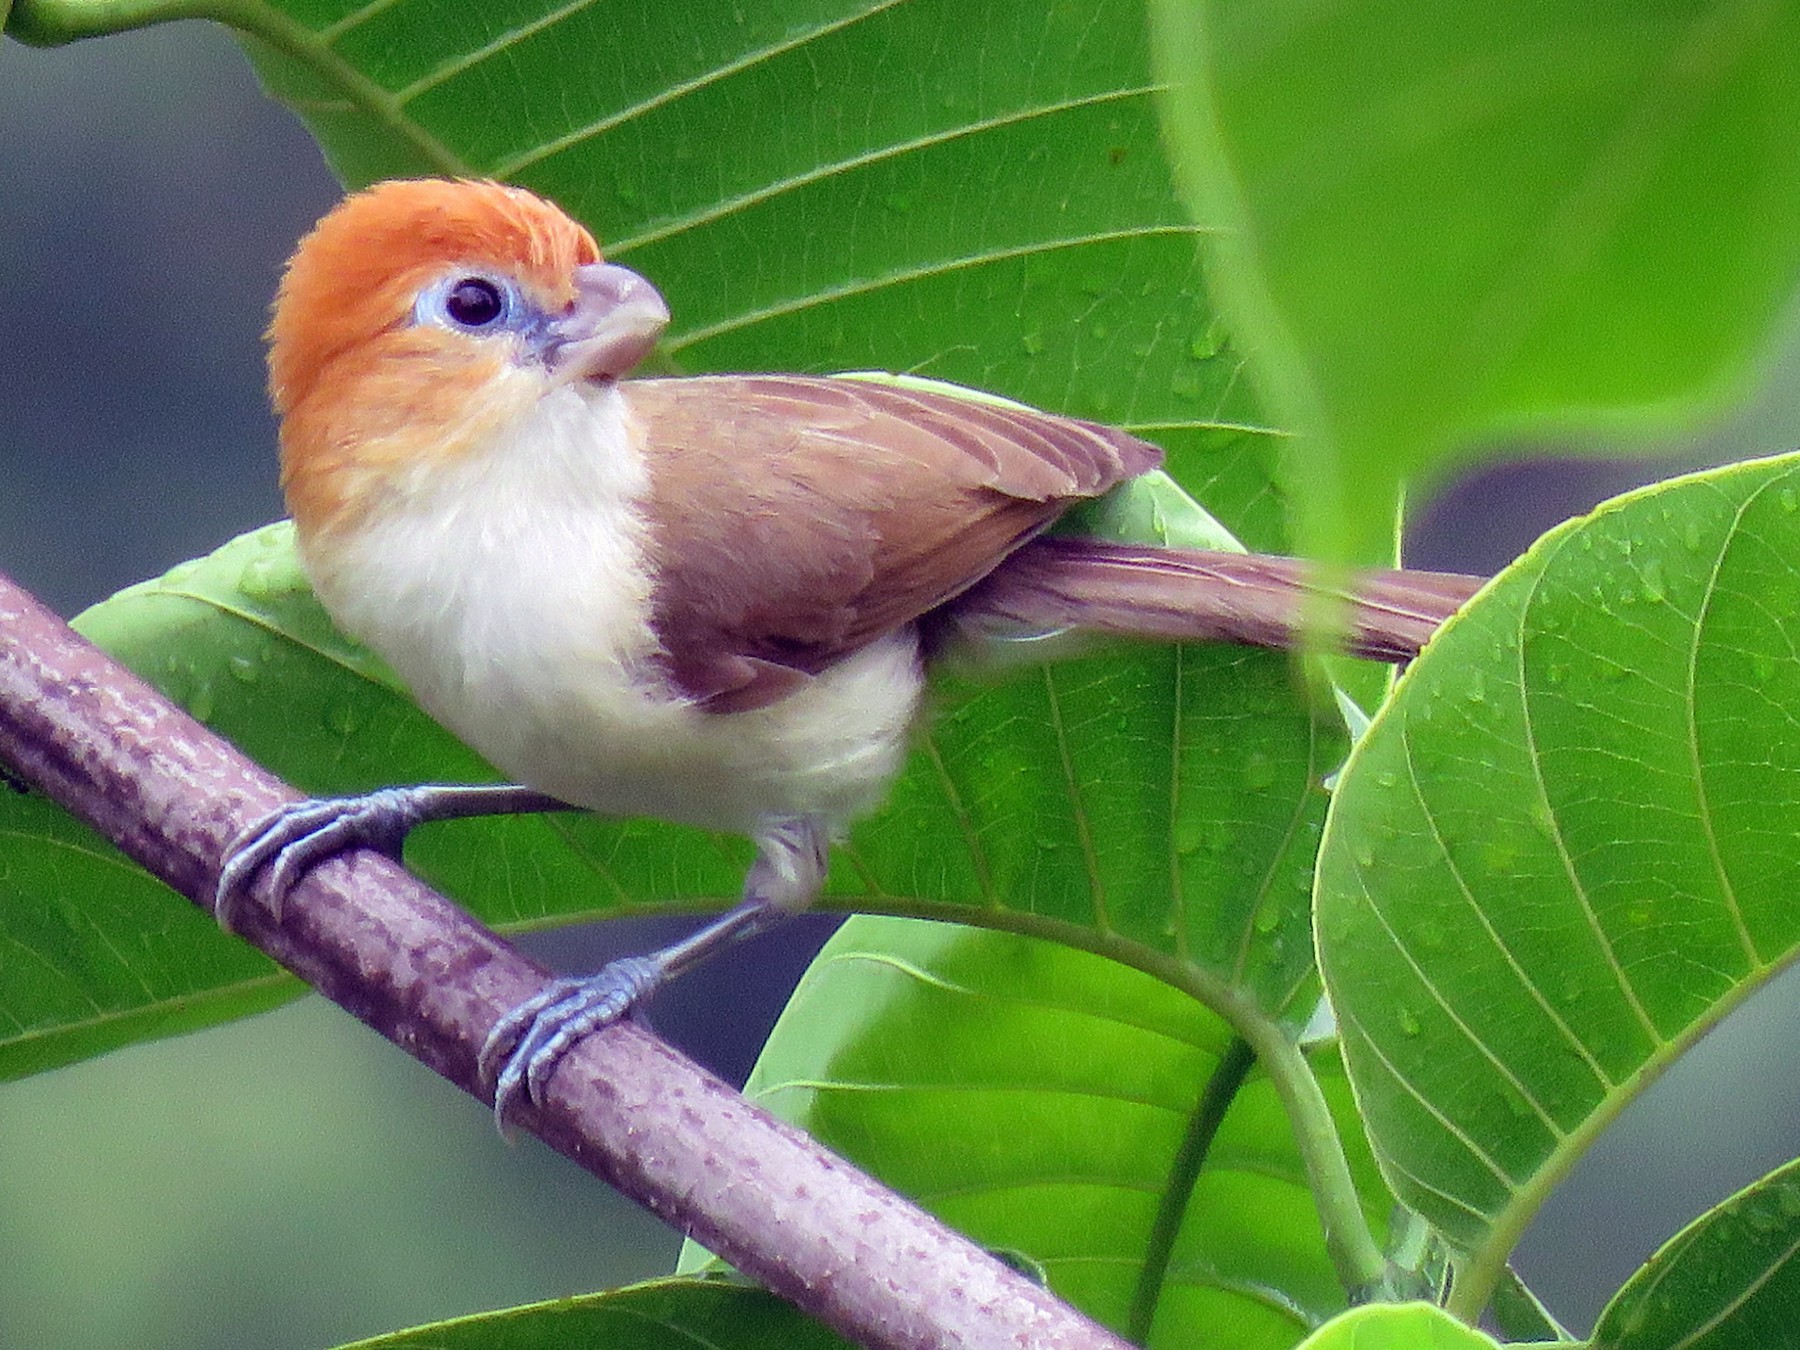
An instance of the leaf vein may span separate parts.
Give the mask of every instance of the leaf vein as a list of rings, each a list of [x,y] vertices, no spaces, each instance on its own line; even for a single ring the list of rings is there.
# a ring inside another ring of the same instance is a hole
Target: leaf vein
[[[1392,924],[1369,885],[1360,884],[1369,909],[1396,951],[1432,999],[1464,1038],[1499,1074],[1537,1116],[1556,1141],[1560,1142],[1567,1134],[1533,1092],[1498,1052],[1490,1046],[1465,1020],[1418,961]],[[1406,729],[1402,726],[1401,737],[1411,782],[1422,813],[1453,877],[1466,898],[1469,894],[1460,872],[1450,860],[1435,820],[1425,803],[1412,767],[1412,757]],[[1579,1050],[1585,1052],[1585,1048],[1564,1026],[1565,1038]],[[1535,986],[1530,980],[1521,978],[1524,988],[1536,995]],[[1361,864],[1352,861],[1361,884],[1362,880]],[[1590,1064],[1593,1069],[1598,1073],[1598,1064]]]
[[[1483,932],[1501,955],[1520,986],[1526,991],[1578,1057],[1587,1065],[1604,1092],[1610,1092],[1616,1085],[1592,1051],[1545,996],[1538,983],[1524,967],[1475,895],[1462,870],[1456,863],[1419,780],[1409,732],[1404,726],[1400,734],[1410,787],[1435,844],[1456,887]],[[1398,946],[1399,940],[1376,905],[1370,906]],[[1427,986],[1436,995],[1436,988],[1427,980]]]
[[[1169,910],[1176,959],[1185,963],[1189,960],[1188,919],[1181,851],[1179,846],[1181,801],[1183,781],[1182,740],[1185,706],[1186,648],[1178,644],[1173,651],[1173,687],[1171,691],[1169,826],[1167,834],[1167,861],[1169,869]]]
[[[1732,536],[1736,533],[1752,503],[1771,485],[1767,481],[1739,503],[1710,570],[1693,625],[1686,666],[1685,705],[1687,738],[1699,823],[1720,892],[1754,975],[1764,970],[1768,964],[1756,947],[1723,857],[1714,823],[1714,813],[1701,754],[1697,706],[1698,664],[1703,630],[1717,591]]]
[[[1589,929],[1632,1012],[1655,1047],[1660,1049],[1666,1042],[1649,1015],[1619,959],[1575,865],[1559,816],[1552,805],[1538,745],[1531,690],[1525,667],[1526,642],[1517,643],[1521,725],[1525,743],[1523,747],[1547,832]],[[1546,572],[1542,569],[1532,579],[1519,610],[1521,628]]]
[[[1069,111],[1158,93],[1159,85],[1141,85],[1084,95],[1056,102],[1034,105],[882,146],[813,167],[664,222],[642,232],[613,241],[607,252],[616,259],[639,247],[657,242],[688,229],[705,225],[833,176],[992,130],[996,130]]]
[[[1050,722],[1055,733],[1063,782],[1068,795],[1085,868],[1088,874],[1096,930],[1105,935],[1115,932],[1109,916],[1105,891],[1090,823],[1068,742],[1068,728],[1057,692],[1055,674],[1049,667],[1044,667],[1042,675],[1047,697]]]
[[[998,993],[951,981],[890,953],[874,950],[846,950],[833,953],[828,962],[862,962],[885,965],[903,975],[947,993],[1005,1003],[1009,1006],[1033,1011],[1066,1013],[1081,1017],[1103,1026],[1119,1027],[1216,1058],[1222,1053],[1222,1047],[1210,1045],[1197,1038],[1183,1035],[1140,1019],[1132,1019],[1101,1011],[1086,1003],[1067,1003],[1038,998],[1024,998],[1013,992]]]
[[[1182,224],[1165,224],[1097,231],[1063,238],[1037,240],[936,261],[826,288],[797,298],[772,304],[681,334],[662,345],[670,355],[698,343],[768,320],[803,311],[815,305],[846,299],[919,280],[1019,258],[1092,245],[1166,236],[1197,236],[1207,232],[1200,227]]]
[[[796,33],[780,41],[744,53],[692,79],[677,82],[647,98],[568,133],[552,139],[519,156],[493,167],[495,177],[509,177],[583,140],[603,134],[635,118],[820,39],[846,29],[895,7],[903,0],[876,0],[866,7]]]
[[[1722,1325],[1734,1314],[1750,1302],[1759,1291],[1791,1260],[1800,1252],[1800,1236],[1796,1238],[1778,1257],[1768,1263],[1757,1277],[1749,1282],[1744,1289],[1706,1321],[1681,1338],[1668,1346],[1668,1350],[1684,1350],[1703,1343],[1708,1334]]]
[[[1509,1198],[1518,1194],[1520,1186],[1500,1164],[1468,1134],[1465,1129],[1452,1120],[1413,1083],[1384,1052],[1352,1009],[1339,1013],[1346,1025],[1354,1029],[1363,1043],[1393,1081],[1431,1117],[1445,1133],[1459,1144],[1499,1182]],[[1483,1215],[1486,1220],[1492,1222],[1492,1216]]]
[[[970,812],[944,758],[936,733],[928,731],[922,738],[925,754],[943,791],[968,851],[975,873],[982,903],[989,908],[999,908],[1001,904],[994,885],[991,864]]]
[[[564,4],[550,8],[530,21],[508,30],[492,40],[444,62],[410,84],[396,91],[393,96],[397,104],[403,107],[424,93],[525,39],[595,4],[598,0],[568,0]]]
[[[1305,821],[1314,783],[1320,779],[1320,725],[1316,719],[1308,723],[1307,757],[1304,786],[1278,845],[1256,890],[1256,901],[1247,915],[1232,982],[1241,986],[1256,929],[1256,919],[1274,886],[1276,874]],[[1309,961],[1295,984],[1291,986],[1277,1010],[1285,1007],[1303,985],[1314,966]]]

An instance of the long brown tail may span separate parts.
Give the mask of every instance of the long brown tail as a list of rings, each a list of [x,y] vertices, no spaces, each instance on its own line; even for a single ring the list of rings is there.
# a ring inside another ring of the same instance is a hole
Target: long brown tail
[[[1374,570],[1349,573],[1342,585],[1327,585],[1319,564],[1280,556],[1182,550],[1064,537],[1044,537],[1023,547],[953,605],[958,625],[1016,624],[1029,629],[1071,629],[1181,641],[1215,640],[1286,649],[1301,646],[1311,598],[1328,594],[1343,602],[1344,646],[1356,656],[1398,662],[1411,660],[1440,625],[1483,584],[1480,577],[1411,570]]]

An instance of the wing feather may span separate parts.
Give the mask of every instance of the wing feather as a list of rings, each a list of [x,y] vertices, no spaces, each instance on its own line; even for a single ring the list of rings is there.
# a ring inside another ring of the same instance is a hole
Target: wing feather
[[[921,389],[826,377],[754,375],[632,381],[621,386],[652,461],[653,493],[648,505],[657,578],[655,621],[678,683],[711,706],[734,710],[774,701],[794,688],[794,672],[807,677],[964,592],[1072,505],[1158,465],[1161,451],[1113,427]]]

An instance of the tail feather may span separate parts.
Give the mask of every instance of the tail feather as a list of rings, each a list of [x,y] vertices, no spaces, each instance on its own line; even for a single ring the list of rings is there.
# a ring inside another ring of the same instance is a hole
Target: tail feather
[[[981,630],[997,625],[1039,630],[1073,629],[1175,641],[1221,641],[1287,649],[1303,645],[1308,621],[1339,624],[1344,648],[1357,656],[1400,663],[1412,659],[1441,624],[1484,583],[1480,577],[1409,570],[1358,571],[1336,576],[1316,563],[1278,556],[1183,550],[1064,537],[1044,537],[1015,552],[985,580],[952,604],[957,627]],[[1339,613],[1313,607],[1317,598],[1327,596],[1343,606]]]

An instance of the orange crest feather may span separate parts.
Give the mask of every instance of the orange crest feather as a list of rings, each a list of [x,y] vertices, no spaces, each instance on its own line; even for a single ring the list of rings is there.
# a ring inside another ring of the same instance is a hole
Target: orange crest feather
[[[395,431],[409,430],[426,445],[479,422],[484,389],[500,374],[500,362],[448,334],[419,330],[408,323],[419,290],[458,265],[502,270],[545,310],[553,313],[572,303],[575,268],[601,259],[594,236],[558,208],[526,190],[492,182],[421,179],[382,182],[346,198],[302,240],[284,272],[268,333],[271,400],[282,423],[283,483],[302,532],[342,518],[405,447],[392,442]]]
[[[573,270],[601,257],[594,236],[556,207],[526,190],[492,182],[420,179],[382,182],[348,197],[322,219],[302,241],[285,270],[269,331],[271,392],[277,413],[283,416],[310,391],[338,355],[400,321],[410,311],[413,295],[424,280],[457,262],[505,267],[549,309],[563,308],[573,297]]]

